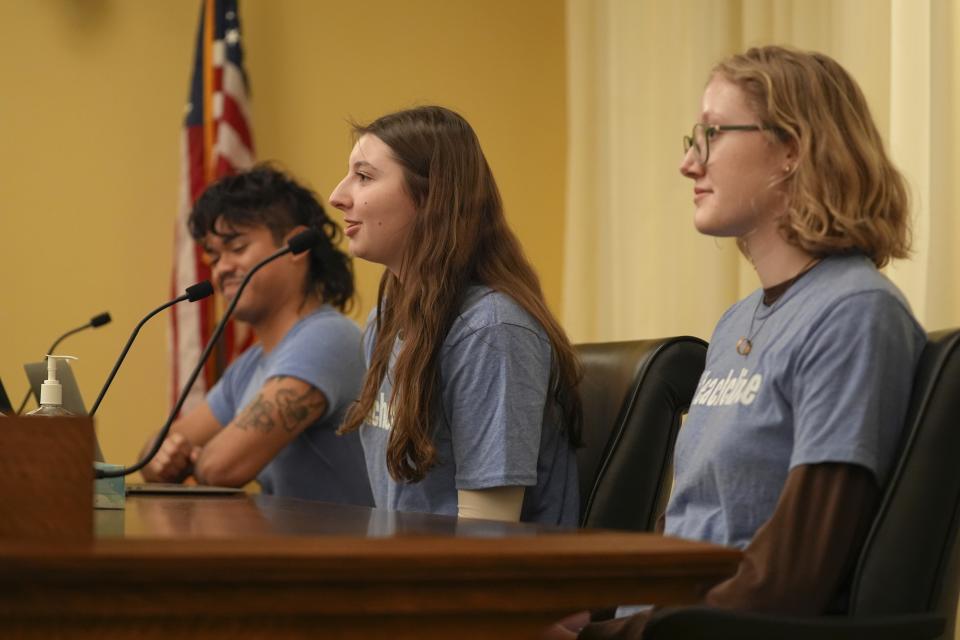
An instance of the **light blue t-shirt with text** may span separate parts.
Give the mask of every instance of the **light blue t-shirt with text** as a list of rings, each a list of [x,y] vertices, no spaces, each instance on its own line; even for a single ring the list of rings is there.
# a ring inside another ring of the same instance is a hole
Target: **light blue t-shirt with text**
[[[377,508],[456,515],[458,507],[457,491],[509,486],[526,487],[520,521],[568,525],[576,525],[579,505],[575,455],[565,432],[561,430],[557,405],[548,392],[553,347],[542,327],[508,296],[482,286],[470,287],[460,312],[445,339],[440,352],[440,405],[434,410],[434,441],[438,461],[422,481],[414,483],[395,482],[386,468],[386,451],[392,426],[390,406],[392,390],[391,373],[384,377],[375,409],[359,430]],[[368,362],[373,350],[375,318],[372,313],[364,339]],[[394,359],[402,346],[399,339],[394,346]]]
[[[675,449],[675,481],[666,513],[666,534],[744,548],[773,513],[791,468],[820,463],[846,463],[866,467],[882,487],[889,475],[901,436],[915,369],[927,336],[914,318],[902,293],[861,254],[826,258],[787,290],[783,297],[768,307],[761,303],[761,289],[731,307],[720,320],[711,339],[705,367]],[[746,357],[737,352],[736,343],[749,336],[753,348]]]

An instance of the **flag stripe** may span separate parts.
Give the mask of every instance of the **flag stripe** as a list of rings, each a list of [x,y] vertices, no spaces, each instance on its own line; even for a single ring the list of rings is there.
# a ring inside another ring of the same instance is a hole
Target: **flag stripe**
[[[252,136],[246,119],[239,104],[232,96],[221,93],[222,98],[223,122],[222,126],[228,126],[239,140],[247,153],[252,148]]]
[[[212,169],[213,165],[211,154],[214,146],[215,132],[213,124],[212,105],[214,65],[212,54],[214,12],[217,4],[216,0],[205,0],[205,12],[203,34],[203,76],[204,80],[203,89],[203,121],[204,141],[203,152],[205,178],[209,183],[215,179]]]
[[[241,113],[241,119],[246,122],[250,120],[250,115],[247,111],[247,93],[246,80],[242,69],[240,68],[230,60],[223,67],[222,89],[223,93],[230,97],[234,102]]]
[[[186,225],[194,202],[212,181],[251,167],[255,159],[240,35],[240,24],[236,0],[202,0],[193,69],[181,143],[181,185],[174,241],[174,267],[171,282],[174,296],[181,294],[187,286],[210,277],[210,270],[204,259],[202,248],[191,238]],[[204,300],[173,307],[169,345],[171,352],[171,402],[175,401],[222,314],[223,300],[217,295]],[[231,321],[188,397],[184,411],[199,403],[229,363],[253,341],[252,332],[244,325],[235,325]]]

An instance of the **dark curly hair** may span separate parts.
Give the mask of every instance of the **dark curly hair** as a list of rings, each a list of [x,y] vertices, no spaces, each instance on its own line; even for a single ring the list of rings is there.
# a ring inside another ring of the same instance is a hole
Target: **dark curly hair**
[[[248,171],[225,177],[210,185],[197,200],[188,219],[188,229],[194,240],[201,241],[209,233],[216,234],[215,223],[221,218],[230,225],[262,225],[269,229],[278,248],[290,229],[301,225],[320,232],[320,240],[310,253],[310,276],[304,286],[304,294],[315,292],[326,302],[343,311],[349,310],[354,294],[354,282],[351,258],[337,247],[343,235],[338,225],[331,220],[313,192],[295,181],[291,176],[268,164],[259,164]]]

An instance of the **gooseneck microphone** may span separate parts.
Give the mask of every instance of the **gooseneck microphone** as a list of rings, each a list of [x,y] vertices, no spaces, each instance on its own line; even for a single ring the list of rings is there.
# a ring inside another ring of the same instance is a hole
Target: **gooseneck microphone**
[[[200,356],[197,364],[182,389],[178,399],[150,449],[139,462],[131,466],[113,470],[95,469],[95,478],[122,477],[138,471],[148,464],[160,449],[174,420],[179,413],[186,398],[210,354],[223,332],[227,322],[232,314],[242,293],[254,274],[267,264],[289,253],[300,254],[312,249],[320,239],[319,231],[309,229],[291,237],[286,246],[262,260],[251,268],[242,281]]]
[[[55,340],[45,354],[54,354],[57,346],[66,338],[74,334],[89,328],[97,328],[111,322],[111,317],[108,312],[104,312],[95,316],[87,323],[79,327],[70,330],[63,334]],[[21,414],[27,403],[31,394],[29,387],[19,407],[16,412],[17,415]]]
[[[129,337],[116,362],[100,391],[91,409],[88,414],[90,417],[94,416],[114,378],[139,332],[143,325],[159,312],[182,301],[187,300],[194,302],[210,296],[213,292],[213,288],[209,280],[205,280],[199,283],[187,287],[184,294],[159,306],[144,317],[136,326]]]

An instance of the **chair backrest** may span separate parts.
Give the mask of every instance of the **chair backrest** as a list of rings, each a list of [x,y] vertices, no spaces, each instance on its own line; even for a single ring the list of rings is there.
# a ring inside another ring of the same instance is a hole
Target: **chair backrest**
[[[583,365],[584,376],[581,389],[584,412],[583,446],[577,453],[581,501],[580,526],[649,531],[653,529],[669,495],[671,481],[673,448],[682,417],[689,405],[704,368],[707,343],[695,337],[677,337],[664,339],[577,345],[576,349]]]
[[[958,525],[960,521],[960,328],[931,334],[916,373],[901,453],[878,513],[860,556],[851,590],[850,615],[929,613],[939,613],[945,617],[952,633],[958,600]]]

